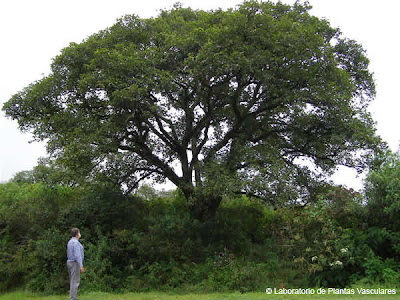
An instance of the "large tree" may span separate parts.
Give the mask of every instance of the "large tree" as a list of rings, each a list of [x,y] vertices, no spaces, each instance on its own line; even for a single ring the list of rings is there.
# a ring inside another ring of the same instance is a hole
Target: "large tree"
[[[366,109],[375,92],[372,77],[368,69],[369,62],[362,47],[354,41],[345,38],[326,21],[310,15],[308,5],[297,4],[290,6],[278,3],[250,1],[230,10],[199,11],[177,6],[151,19],[142,19],[133,15],[123,17],[112,27],[95,34],[79,44],[70,44],[53,61],[51,74],[14,95],[3,107],[7,115],[17,120],[22,131],[31,131],[38,139],[48,141],[48,151],[55,158],[86,176],[102,175],[115,181],[127,191],[134,189],[144,179],[168,179],[181,189],[200,217],[216,210],[224,193],[228,191],[243,193],[276,201],[280,198],[295,200],[309,194],[318,181],[317,175],[329,174],[339,164],[363,169],[366,155],[379,141],[375,134],[374,124]],[[303,158],[309,163],[300,163]]]

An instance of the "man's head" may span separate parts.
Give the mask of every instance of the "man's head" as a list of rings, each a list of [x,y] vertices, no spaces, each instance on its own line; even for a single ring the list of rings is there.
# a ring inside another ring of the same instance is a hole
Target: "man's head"
[[[78,239],[81,237],[80,232],[81,231],[77,228],[73,228],[71,231],[71,232],[72,237],[74,237]]]

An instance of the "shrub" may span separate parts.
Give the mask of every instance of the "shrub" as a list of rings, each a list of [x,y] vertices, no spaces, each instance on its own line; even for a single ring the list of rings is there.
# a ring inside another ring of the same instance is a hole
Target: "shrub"
[[[28,288],[34,291],[44,292],[49,294],[62,292],[68,290],[69,286],[68,279],[68,275],[66,265],[66,243],[69,237],[67,233],[61,233],[58,229],[53,227],[43,232],[43,234],[38,236],[39,240],[33,241],[34,245],[27,257],[31,259],[32,263],[30,272],[29,273]]]
[[[224,199],[214,218],[201,222],[192,218],[189,208],[181,192],[159,193],[152,190],[146,198],[142,194],[151,187],[142,190],[139,195],[124,195],[112,186],[104,183],[82,187],[47,186],[42,183],[29,184],[13,182],[0,186],[0,290],[4,291],[18,286],[48,293],[65,293],[68,289],[68,275],[65,265],[65,253],[71,227],[80,227],[83,236],[81,241],[85,249],[85,272],[82,276],[82,291],[146,291],[152,289],[169,289],[209,291],[259,291],[268,286],[283,287],[328,286],[342,287],[359,282],[364,278],[364,283],[394,284],[399,277],[399,266],[395,258],[386,257],[381,254],[395,253],[400,234],[392,229],[375,226],[368,227],[368,216],[366,208],[357,194],[339,187],[332,189],[304,207],[287,207],[271,210],[262,202],[244,197]],[[390,243],[392,252],[379,250],[386,243]]]

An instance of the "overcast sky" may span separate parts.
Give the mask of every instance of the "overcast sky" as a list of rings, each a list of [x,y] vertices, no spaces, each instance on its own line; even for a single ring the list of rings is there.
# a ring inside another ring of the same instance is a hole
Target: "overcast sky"
[[[80,42],[90,35],[114,24],[117,18],[127,14],[136,14],[143,18],[156,16],[161,8],[170,8],[177,0],[148,0],[144,1],[126,0],[73,0],[65,1],[43,0],[1,0],[0,5],[0,107],[14,94],[29,84],[49,73],[51,60],[65,47],[71,42]],[[400,64],[398,55],[400,43],[398,38],[400,21],[397,15],[400,7],[400,0],[310,0],[312,14],[329,20],[332,26],[340,28],[344,36],[355,40],[362,44],[371,62],[370,67],[377,84],[377,97],[371,105],[370,110],[377,125],[378,133],[390,146],[392,150],[398,151],[400,141],[400,97],[398,91]],[[16,122],[5,118],[3,112],[0,112],[0,183],[8,180],[19,171],[32,169],[36,164],[38,158],[46,155],[44,145],[39,143],[29,143],[32,139],[31,135],[20,133]],[[182,5],[198,9],[209,9],[233,7],[243,1],[234,0],[181,0]],[[335,182],[357,189],[361,189],[361,179],[356,177],[355,172],[344,170],[334,177]],[[281,2],[292,4],[296,1],[286,0]]]

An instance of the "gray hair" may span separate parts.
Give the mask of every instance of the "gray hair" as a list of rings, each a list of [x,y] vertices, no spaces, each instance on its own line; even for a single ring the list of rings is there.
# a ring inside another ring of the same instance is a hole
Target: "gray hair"
[[[71,233],[72,237],[76,237],[80,231],[78,228],[73,228],[71,231]]]

